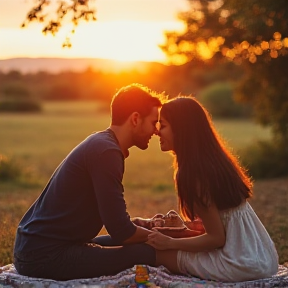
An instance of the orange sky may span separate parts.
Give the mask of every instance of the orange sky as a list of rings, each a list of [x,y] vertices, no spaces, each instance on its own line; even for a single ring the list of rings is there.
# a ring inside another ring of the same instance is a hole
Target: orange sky
[[[27,12],[33,5],[33,0],[0,0],[0,59],[4,59],[16,57],[84,57],[107,58],[121,60],[133,60],[154,61],[165,62],[165,55],[158,46],[165,41],[163,30],[181,30],[183,26],[177,19],[177,12],[187,10],[188,4],[188,0],[101,0],[91,1],[92,4],[96,6],[97,11],[96,16],[98,20],[95,22],[80,24],[71,39],[73,45],[71,49],[63,49],[62,44],[72,27],[70,23],[66,24],[55,37],[51,35],[45,36],[41,33],[42,26],[39,24],[32,24],[25,29],[21,29],[20,26],[24,19]]]

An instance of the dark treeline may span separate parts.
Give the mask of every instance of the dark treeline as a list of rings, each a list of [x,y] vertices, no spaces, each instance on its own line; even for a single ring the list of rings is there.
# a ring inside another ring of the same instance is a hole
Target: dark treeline
[[[216,82],[232,82],[238,78],[242,72],[240,68],[230,63],[226,63],[216,68],[206,63],[200,62],[195,64],[193,70],[189,65],[175,66],[167,66],[152,62],[146,72],[142,72],[135,70],[125,72],[111,73],[96,71],[90,68],[83,72],[73,72],[69,71],[53,74],[47,72],[43,72],[23,74],[18,71],[0,72],[0,94],[2,98],[16,97],[21,98],[29,97],[39,101],[46,100],[100,100],[108,103],[116,90],[123,86],[133,83],[140,83],[159,93],[164,92],[171,97],[181,94],[197,96],[203,89]]]

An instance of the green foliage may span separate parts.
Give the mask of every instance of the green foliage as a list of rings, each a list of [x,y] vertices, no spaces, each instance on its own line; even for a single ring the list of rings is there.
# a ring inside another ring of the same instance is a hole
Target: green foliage
[[[280,33],[283,38],[288,36],[288,23],[287,19],[288,13],[287,1],[285,0],[272,1],[268,0],[241,0],[241,4],[236,0],[225,0],[222,9],[229,9],[230,14],[227,18],[226,26],[235,27],[234,32],[238,30],[237,40],[245,40],[254,45],[264,40],[268,41],[271,40],[269,49],[261,51],[265,53],[257,55],[266,58],[269,53],[271,58],[275,58],[271,52],[271,51],[276,50],[283,52],[283,46],[275,47],[273,41],[280,39],[275,39],[274,34],[276,32]],[[230,34],[228,39],[231,39],[228,44],[231,45],[234,37]],[[233,21],[237,21],[238,22],[233,24]]]
[[[42,110],[41,105],[40,103],[36,101],[31,99],[25,100],[20,99],[22,100],[13,99],[11,100],[7,99],[3,100],[0,100],[0,112],[38,112]]]
[[[186,29],[182,32],[175,32],[171,31],[166,33],[167,41],[162,47],[173,62],[183,63],[191,61],[196,58],[204,60],[210,59],[214,56],[222,58],[222,56],[239,64],[249,61],[254,64],[257,61],[265,61],[282,56],[287,56],[288,52],[288,17],[288,9],[286,0],[279,0],[273,2],[269,0],[242,0],[240,4],[237,0],[210,1],[208,0],[188,0],[190,3],[190,10],[179,13],[179,19],[185,23]]]
[[[5,98],[10,99],[25,99],[30,97],[30,92],[28,88],[24,85],[18,82],[14,82],[14,81],[12,82],[7,84],[3,86],[1,90],[4,95]],[[17,76],[20,78],[21,78],[21,74]]]
[[[200,101],[213,117],[228,118],[234,118],[245,117],[250,116],[251,112],[248,106],[242,105],[234,101],[233,94],[233,85],[230,83],[216,83],[209,86],[198,94],[198,97]]]
[[[12,72],[7,74],[7,76],[12,79],[9,81],[4,81],[3,80],[4,84],[1,88],[0,99],[0,112],[36,112],[41,111],[41,107],[40,103],[35,100],[31,97],[31,93],[29,88],[28,88],[27,84],[22,83],[21,78],[22,80],[22,75],[16,71],[10,71]]]
[[[254,114],[257,121],[258,122],[263,125],[272,127],[275,139],[286,142],[288,146],[288,85],[286,73],[288,62],[288,57],[280,57],[266,63],[258,62],[254,64],[250,64],[250,69],[248,69],[244,77],[240,80],[238,84],[236,98],[243,103],[248,103],[254,107]]]
[[[34,176],[30,168],[26,166],[24,166],[18,158],[14,157],[10,157],[10,158],[2,154],[2,156],[0,153],[0,183],[12,183],[16,184],[20,187],[36,187],[39,183],[39,182]],[[4,192],[5,191],[0,191],[0,192]]]
[[[5,156],[0,154],[0,181],[9,181],[18,180],[21,176],[23,173],[23,169],[20,165],[16,160],[11,158],[11,159]]]
[[[249,172],[253,178],[257,179],[262,178],[273,178],[277,177],[288,176],[288,147],[276,141],[275,142],[269,141],[257,141],[256,143],[252,144],[245,148],[241,150],[241,157],[243,165],[248,168]]]

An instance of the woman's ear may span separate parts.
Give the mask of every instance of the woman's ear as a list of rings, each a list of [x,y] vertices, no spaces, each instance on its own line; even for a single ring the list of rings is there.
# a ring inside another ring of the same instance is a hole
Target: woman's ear
[[[130,116],[130,121],[134,128],[135,127],[138,125],[140,118],[140,114],[137,112],[133,112]]]

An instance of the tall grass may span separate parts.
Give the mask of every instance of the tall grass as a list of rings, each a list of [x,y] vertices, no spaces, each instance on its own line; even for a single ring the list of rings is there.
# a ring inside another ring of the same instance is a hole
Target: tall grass
[[[94,131],[106,129],[109,124],[109,115],[103,112],[103,108],[94,102],[49,102],[43,104],[43,112],[39,114],[0,114],[0,153],[10,157],[14,157],[33,175],[32,179],[37,179],[34,185],[10,181],[6,182],[0,181],[0,266],[7,264],[12,262],[12,255],[13,245],[17,224],[29,206],[33,203],[54,170],[72,148]],[[177,203],[174,189],[172,159],[169,153],[160,152],[157,136],[153,137],[147,150],[143,151],[131,147],[130,155],[125,162],[124,184],[128,210],[131,216],[137,216],[150,217],[159,212],[164,213],[171,209],[177,209]],[[255,198],[251,202],[261,220],[271,234],[280,255],[280,263],[288,261],[288,249],[287,244],[288,234],[287,208],[288,186],[283,186],[277,194],[273,194],[279,185],[272,182],[261,187],[261,182],[256,182],[255,189]],[[269,139],[270,135],[269,130],[263,129],[248,121],[224,121],[216,120],[215,125],[227,142],[235,151],[252,142],[256,139]]]

